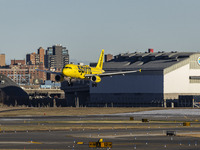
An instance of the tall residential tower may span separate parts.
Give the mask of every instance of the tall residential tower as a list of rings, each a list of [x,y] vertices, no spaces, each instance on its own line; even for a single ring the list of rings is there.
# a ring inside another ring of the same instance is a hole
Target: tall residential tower
[[[68,50],[66,48],[59,44],[60,45],[55,45],[51,47],[48,47],[46,51],[45,60],[45,67],[48,68],[54,68],[59,69],[64,68],[62,67],[69,63],[69,57]]]

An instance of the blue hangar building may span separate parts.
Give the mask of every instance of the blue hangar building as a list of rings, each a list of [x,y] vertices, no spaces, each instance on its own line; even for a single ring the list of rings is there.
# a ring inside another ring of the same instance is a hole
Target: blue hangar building
[[[194,52],[180,52],[173,51],[169,52],[150,52],[140,53],[136,52],[132,53],[127,53],[116,55],[113,59],[109,61],[104,63],[103,69],[108,72],[118,71],[122,71],[135,70],[141,69],[143,71],[130,74],[113,76],[114,77],[104,77],[100,83],[98,83],[97,87],[92,87],[91,82],[78,80],[75,82],[73,87],[68,87],[65,82],[62,84],[62,88],[65,92],[66,98],[68,105],[73,106],[96,106],[137,107],[165,107],[173,105],[178,106],[180,105],[178,100],[180,96],[189,95],[200,95],[200,53]]]

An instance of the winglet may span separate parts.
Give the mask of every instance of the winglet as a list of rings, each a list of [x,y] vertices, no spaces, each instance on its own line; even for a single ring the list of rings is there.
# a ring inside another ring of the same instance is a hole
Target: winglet
[[[139,72],[141,72],[141,69],[139,69]]]
[[[103,68],[103,64],[104,54],[104,49],[102,49],[98,62],[98,63],[96,67],[96,68],[101,69]]]

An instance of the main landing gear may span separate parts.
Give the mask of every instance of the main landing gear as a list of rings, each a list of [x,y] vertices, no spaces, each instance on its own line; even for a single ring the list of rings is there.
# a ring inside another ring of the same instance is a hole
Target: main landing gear
[[[68,86],[71,86],[72,88],[73,84],[71,81],[71,78],[68,82]]]

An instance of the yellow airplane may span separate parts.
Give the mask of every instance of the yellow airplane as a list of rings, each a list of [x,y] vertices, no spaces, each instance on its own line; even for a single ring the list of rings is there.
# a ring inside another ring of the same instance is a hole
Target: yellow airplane
[[[62,72],[57,72],[42,70],[37,69],[35,70],[45,72],[47,73],[56,74],[55,79],[57,82],[61,82],[64,81],[64,77],[68,77],[70,79],[68,82],[69,85],[72,86],[71,79],[76,79],[91,80],[92,82],[92,86],[94,87],[95,85],[95,88],[100,81],[101,81],[101,77],[117,75],[123,75],[128,73],[141,72],[141,68],[140,70],[130,71],[115,72],[107,73],[102,69],[103,67],[104,49],[102,49],[98,62],[97,66],[95,67],[91,67],[87,65],[82,65],[68,64],[63,67]]]

